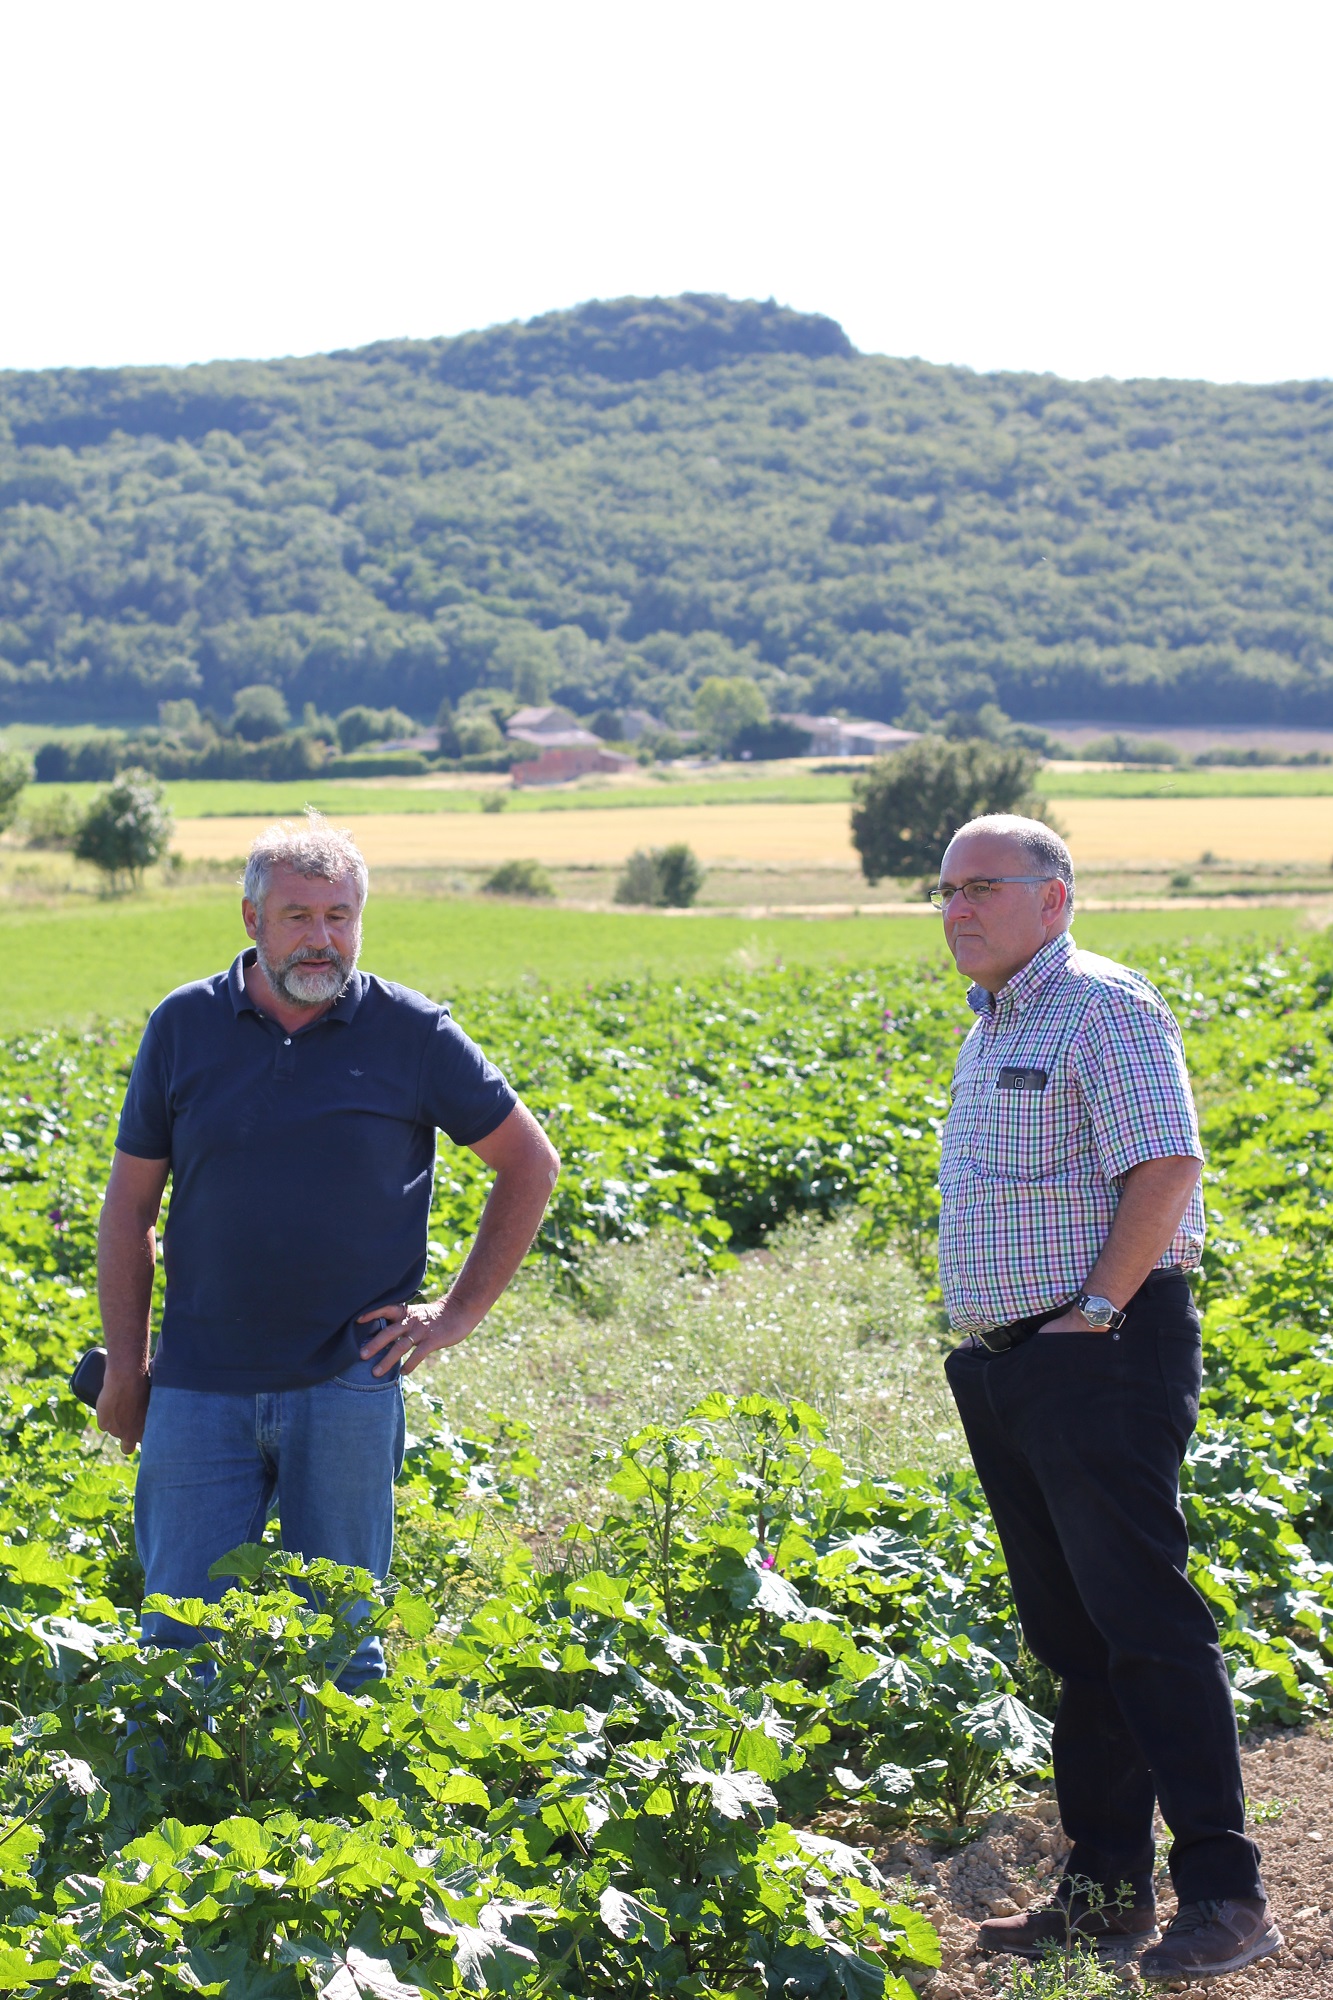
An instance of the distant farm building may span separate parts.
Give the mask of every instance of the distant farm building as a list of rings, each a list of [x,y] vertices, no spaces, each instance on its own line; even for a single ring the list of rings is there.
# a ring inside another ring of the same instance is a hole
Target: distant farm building
[[[830,716],[818,716],[796,713],[778,716],[778,720],[806,733],[809,738],[809,746],[804,754],[812,756],[830,756],[883,755],[917,739],[918,732],[899,729],[883,723]]]
[[[536,758],[515,763],[511,768],[513,783],[524,786],[562,783],[590,773],[619,771],[636,766],[634,758],[606,749],[592,733],[581,731],[560,731],[544,739],[523,735],[517,740],[534,741],[545,740],[550,746]]]

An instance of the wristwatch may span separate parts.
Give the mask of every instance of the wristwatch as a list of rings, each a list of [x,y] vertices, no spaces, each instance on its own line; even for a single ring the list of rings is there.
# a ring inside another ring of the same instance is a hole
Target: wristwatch
[[[1116,1308],[1110,1300],[1103,1296],[1080,1291],[1074,1304],[1094,1331],[1117,1331],[1125,1324],[1126,1315],[1124,1311]]]

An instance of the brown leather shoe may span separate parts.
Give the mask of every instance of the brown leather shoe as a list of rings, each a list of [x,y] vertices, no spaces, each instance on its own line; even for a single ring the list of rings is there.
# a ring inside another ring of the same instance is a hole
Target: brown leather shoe
[[[979,1928],[976,1948],[989,1953],[1006,1953],[1033,1959],[1071,1944],[1108,1957],[1123,1958],[1131,1956],[1157,1934],[1155,1911],[1152,1905],[1126,1909],[1112,1907],[1090,1910],[1085,1899],[1077,1895],[1069,1906],[1057,1898],[1046,1905],[1011,1916],[986,1920]]]
[[[1139,1971],[1144,1980],[1200,1980],[1224,1975],[1280,1950],[1285,1942],[1265,1897],[1216,1900],[1182,1904],[1159,1942],[1140,1960]]]

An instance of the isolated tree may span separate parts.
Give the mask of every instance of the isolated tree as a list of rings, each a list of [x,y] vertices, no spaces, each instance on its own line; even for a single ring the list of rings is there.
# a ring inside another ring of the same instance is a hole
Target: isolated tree
[[[22,792],[33,777],[33,765],[27,757],[19,753],[3,752],[0,756],[0,831],[8,827],[14,821]]]
[[[1025,749],[1001,746],[979,739],[956,743],[937,736],[926,736],[879,761],[855,781],[851,829],[865,878],[873,884],[883,877],[907,877],[934,874],[954,832],[969,819],[990,812],[1016,812],[1039,818],[1046,808],[1032,793],[1032,780],[1040,759]]]
[[[290,725],[290,715],[287,704],[280,690],[268,684],[260,683],[241,688],[234,697],[231,725],[236,734],[248,741],[260,741],[283,733]]]
[[[112,889],[126,879],[138,886],[145,868],[164,857],[175,824],[160,781],[146,771],[134,766],[120,773],[113,783],[95,798],[84,817],[74,840],[74,855],[95,864],[106,876]]]
[[[378,709],[363,705],[357,705],[342,711],[335,722],[340,749],[345,753],[353,752],[364,745],[414,733],[415,725],[411,717],[395,707]]]
[[[701,735],[710,748],[726,751],[744,729],[767,722],[769,715],[768,705],[762,692],[754,682],[743,675],[726,677],[712,674],[702,682],[695,696],[695,720]]]

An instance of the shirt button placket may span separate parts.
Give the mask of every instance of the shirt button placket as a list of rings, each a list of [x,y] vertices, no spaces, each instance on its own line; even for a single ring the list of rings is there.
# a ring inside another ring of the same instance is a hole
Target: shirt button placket
[[[275,1075],[278,1079],[289,1080],[294,1076],[294,1052],[293,1037],[283,1036],[276,1051]]]

